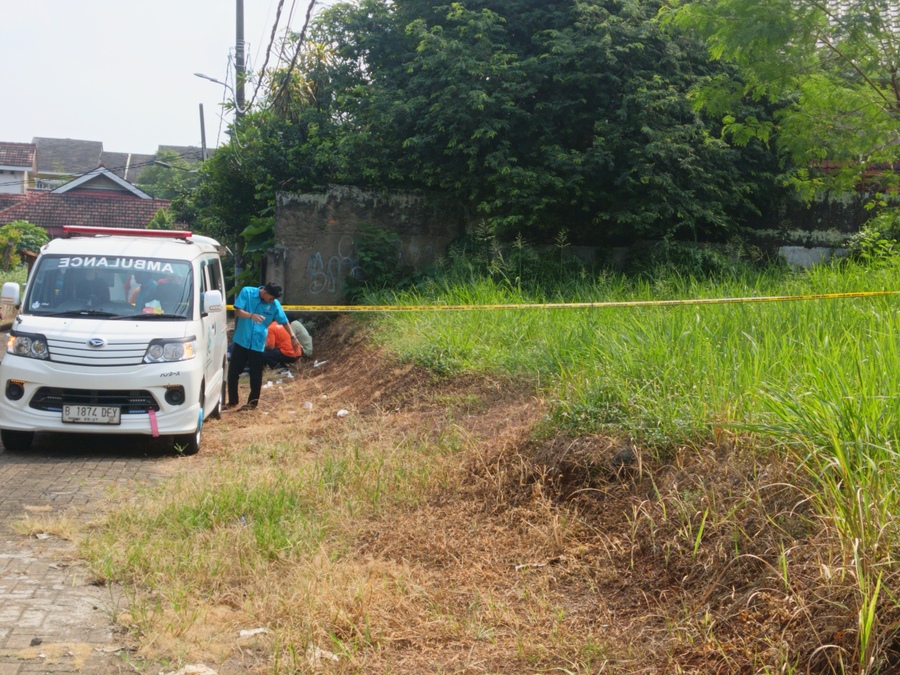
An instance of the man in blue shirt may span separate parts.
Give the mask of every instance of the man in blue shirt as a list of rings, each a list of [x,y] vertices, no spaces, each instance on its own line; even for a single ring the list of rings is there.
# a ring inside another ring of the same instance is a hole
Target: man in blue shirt
[[[265,366],[264,353],[269,324],[274,321],[284,327],[291,336],[292,345],[296,347],[299,343],[278,299],[282,293],[282,287],[271,282],[260,287],[250,286],[242,288],[233,302],[236,323],[227,379],[228,401],[222,408],[226,411],[238,409],[239,394],[238,390],[239,378],[245,367],[249,367],[250,391],[247,404],[240,410],[251,410],[257,407],[261,391],[263,370]]]

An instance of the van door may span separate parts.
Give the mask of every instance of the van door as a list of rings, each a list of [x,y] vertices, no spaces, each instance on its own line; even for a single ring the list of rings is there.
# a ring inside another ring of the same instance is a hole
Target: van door
[[[204,370],[206,387],[205,394],[204,414],[206,415],[219,410],[224,401],[223,393],[225,384],[227,341],[227,316],[224,301],[219,308],[211,311],[202,301],[207,290],[219,290],[223,299],[225,297],[224,280],[220,259],[212,256],[200,259],[201,322],[205,337],[204,362]]]

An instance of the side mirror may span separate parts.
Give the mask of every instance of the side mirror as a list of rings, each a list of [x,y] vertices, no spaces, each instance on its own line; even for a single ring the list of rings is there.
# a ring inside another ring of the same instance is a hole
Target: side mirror
[[[222,292],[218,290],[211,290],[202,294],[201,305],[201,313],[205,315],[211,312],[221,311],[224,308]]]
[[[10,304],[16,306],[20,304],[20,287],[18,283],[14,282],[5,282],[2,286],[2,290],[0,290],[0,301],[4,304]]]
[[[20,287],[18,283],[14,282],[5,282],[2,286],[2,290],[0,290],[0,317],[4,322],[11,321],[15,318],[18,313],[18,307],[20,303]]]

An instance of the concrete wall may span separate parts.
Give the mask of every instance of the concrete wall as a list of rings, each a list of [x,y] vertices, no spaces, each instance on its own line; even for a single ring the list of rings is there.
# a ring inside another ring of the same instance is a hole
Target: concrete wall
[[[9,194],[25,194],[28,181],[28,173],[14,168],[0,167],[0,193]]]
[[[813,247],[795,246],[783,246],[778,248],[778,255],[791,265],[796,267],[807,268],[829,261],[834,258],[840,258],[845,257],[849,254],[846,248]]]
[[[465,232],[465,215],[459,207],[436,196],[413,193],[366,191],[347,186],[332,186],[324,193],[279,193],[277,200],[274,245],[267,259],[267,279],[284,286],[283,305],[332,305],[345,303],[348,277],[364,277],[366,271],[360,267],[357,247],[361,226],[369,226],[397,233],[400,243],[396,254],[397,266],[420,270],[446,251],[448,245]],[[846,199],[822,201],[808,206],[794,199],[778,205],[760,219],[748,234],[751,242],[778,254],[794,265],[806,267],[846,253],[846,241],[871,214],[862,207],[869,195],[852,195]],[[613,249],[607,264],[622,265],[628,254],[628,249]],[[578,247],[577,256],[586,262],[595,260],[597,252],[589,247]]]
[[[846,246],[851,236],[856,233],[873,214],[864,206],[874,197],[870,193],[849,193],[841,197],[830,197],[815,200],[808,204],[803,202],[795,195],[789,195],[783,200],[773,203],[769,209],[745,236],[749,242],[776,254],[792,266],[807,268],[848,254]]]
[[[463,212],[435,196],[409,193],[366,191],[347,186],[331,186],[326,193],[278,193],[275,224],[274,245],[267,258],[267,279],[282,285],[285,289],[282,303],[286,305],[321,305],[342,304],[346,299],[346,282],[349,276],[366,274],[359,266],[357,246],[361,226],[370,226],[397,233],[400,243],[396,253],[398,266],[421,270],[445,251],[449,243],[465,233]]]
[[[769,213],[763,214],[761,222],[755,224],[747,239],[752,243],[776,253],[790,264],[799,267],[809,267],[847,254],[846,246],[850,237],[857,232],[873,214],[864,207],[874,196],[867,193],[849,193],[845,196],[819,199],[807,204],[792,195],[773,205]]]

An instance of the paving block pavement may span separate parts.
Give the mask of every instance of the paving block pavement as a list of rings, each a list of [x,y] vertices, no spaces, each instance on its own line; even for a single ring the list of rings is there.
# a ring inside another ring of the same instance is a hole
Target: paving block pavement
[[[41,673],[78,673],[92,675],[140,672],[131,662],[122,635],[117,633],[114,617],[125,606],[120,593],[114,588],[95,584],[86,566],[77,559],[75,543],[43,532],[35,536],[21,533],[14,527],[16,520],[64,517],[84,521],[96,516],[114,500],[169,473],[181,459],[171,454],[171,446],[152,439],[112,439],[70,435],[36,439],[35,446],[27,453],[0,452],[0,675],[25,675]]]
[[[7,540],[0,542],[0,675],[18,675],[28,673],[106,673],[123,672],[127,655],[123,651],[122,636],[116,633],[113,617],[121,601],[111,589],[92,584],[84,565],[66,563],[75,549],[71,543],[51,538],[47,540]]]

